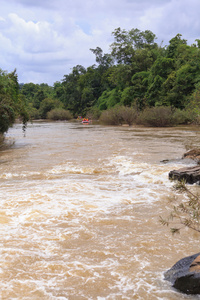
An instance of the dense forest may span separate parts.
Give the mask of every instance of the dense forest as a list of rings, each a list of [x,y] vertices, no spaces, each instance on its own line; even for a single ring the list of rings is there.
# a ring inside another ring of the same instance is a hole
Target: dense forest
[[[86,68],[80,65],[74,66],[70,74],[64,75],[62,80],[55,82],[53,86],[44,83],[40,84],[29,83],[23,84],[18,83],[16,71],[9,73],[1,71],[0,76],[0,93],[1,97],[0,108],[1,112],[0,121],[0,133],[5,132],[12,124],[16,118],[20,117],[25,122],[29,119],[51,118],[56,119],[66,119],[71,117],[86,116],[97,119],[110,111],[115,112],[121,108],[126,116],[131,110],[141,116],[140,120],[147,118],[151,111],[159,111],[159,115],[163,113],[158,109],[166,109],[164,115],[173,112],[174,118],[179,119],[178,123],[197,122],[200,114],[200,40],[196,40],[193,45],[187,45],[187,41],[179,34],[170,40],[167,46],[156,44],[156,36],[149,30],[141,31],[137,29],[125,30],[118,28],[112,33],[113,42],[110,46],[110,53],[104,53],[100,47],[90,49],[96,58],[96,64]],[[120,114],[117,119],[127,119]]]

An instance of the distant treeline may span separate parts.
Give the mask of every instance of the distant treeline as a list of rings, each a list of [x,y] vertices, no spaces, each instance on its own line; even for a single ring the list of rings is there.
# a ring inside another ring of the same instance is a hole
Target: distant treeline
[[[190,111],[195,122],[200,114],[200,40],[196,40],[194,44],[188,46],[186,40],[179,34],[170,40],[168,46],[158,45],[156,42],[156,36],[150,30],[142,31],[136,29],[132,29],[128,31],[118,28],[112,33],[114,40],[110,47],[110,53],[104,53],[100,46],[95,49],[90,49],[94,54],[96,58],[96,64],[88,67],[87,69],[80,65],[75,66],[72,70],[70,74],[64,75],[63,80],[55,82],[53,87],[46,84],[36,84],[30,83],[18,85],[16,72],[8,74],[3,72],[0,74],[2,83],[0,87],[1,91],[1,111],[4,105],[8,100],[8,105],[16,112],[26,120],[27,116],[24,112],[28,112],[29,117],[33,119],[55,117],[59,118],[59,113],[63,116],[64,110],[68,112],[66,118],[89,115],[93,118],[99,118],[102,112],[113,110],[114,107],[129,107],[135,110],[139,114],[152,108],[166,107],[170,108],[173,113],[177,110],[186,112]],[[11,117],[11,123],[13,120],[12,113],[8,113]],[[186,121],[191,120],[191,118],[186,118]]]

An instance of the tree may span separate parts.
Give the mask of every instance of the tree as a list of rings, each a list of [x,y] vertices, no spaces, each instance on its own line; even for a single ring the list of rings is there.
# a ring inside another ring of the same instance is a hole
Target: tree
[[[112,33],[114,40],[110,47],[110,53],[104,53],[100,47],[90,49],[96,58],[96,64],[85,68],[80,65],[76,65],[69,74],[65,75],[62,82],[56,82],[52,88],[45,84],[35,85],[30,83],[28,86],[26,84],[21,87],[21,93],[27,97],[31,109],[39,111],[40,105],[45,98],[54,99],[58,99],[62,102],[65,109],[69,110],[74,116],[81,115],[85,115],[94,107],[103,110],[110,108],[117,104],[129,106],[136,106],[138,110],[142,110],[148,106],[171,106],[176,108],[183,109],[188,106],[197,85],[200,81],[200,43],[198,39],[192,46],[187,45],[187,42],[180,33],[170,40],[168,46],[163,47],[155,42],[156,36],[149,30],[142,31],[136,28],[129,30],[121,29],[120,27],[115,29]]]
[[[68,75],[64,75],[64,78],[62,82],[63,90],[64,91],[62,99],[65,109],[67,109],[73,113],[73,115],[78,115],[81,111],[80,105],[81,97],[81,91],[79,87],[79,83],[78,83],[81,76],[82,75],[86,73],[86,71],[84,67],[80,65],[77,65],[77,66],[73,68],[71,73]]]
[[[62,104],[57,100],[55,100],[50,98],[46,98],[41,102],[39,110],[40,116],[42,119],[46,119],[47,115],[47,113],[53,109],[58,108],[62,108]]]
[[[186,40],[181,38],[182,36],[181,34],[177,34],[176,36],[169,41],[169,44],[167,48],[167,57],[170,58],[174,59],[177,56],[178,52],[178,50],[177,52],[179,46],[182,45],[187,45],[187,41]]]
[[[5,71],[0,70],[0,133],[2,134],[6,132],[13,124],[14,123],[16,118],[21,118],[22,121],[25,127],[27,121],[29,117],[28,116],[26,103],[24,98],[19,96],[19,90],[18,77],[15,69],[12,73],[8,73]]]
[[[113,86],[118,88],[118,89],[122,90],[127,87],[131,85],[131,79],[133,75],[132,69],[130,65],[120,64],[118,64],[111,69],[109,76],[109,80]]]
[[[96,61],[103,70],[104,70],[110,67],[113,63],[113,59],[111,55],[109,54],[103,54],[103,50],[99,47],[96,47],[96,49],[90,49],[95,55],[96,57]]]
[[[123,30],[119,27],[120,28],[115,29],[113,33],[112,32],[115,41],[111,45],[112,52],[111,53],[118,63],[130,64],[133,62],[135,55],[135,51],[139,49],[146,49],[144,48],[152,49],[158,46],[156,45],[155,40],[156,36],[149,30],[144,31],[140,31],[138,28],[134,29],[128,30],[130,31]]]
[[[116,88],[117,89],[113,89],[110,91],[104,91],[101,96],[100,96],[98,100],[97,105],[100,110],[105,110],[113,107],[117,104],[120,103],[121,97],[121,92]]]

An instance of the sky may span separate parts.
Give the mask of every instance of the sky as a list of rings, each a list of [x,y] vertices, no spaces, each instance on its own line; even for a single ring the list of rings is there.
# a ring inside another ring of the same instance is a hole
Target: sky
[[[200,6],[200,0],[96,0],[8,0],[0,0],[0,69],[11,72],[16,68],[18,76],[19,83],[46,83],[53,86],[56,81],[62,81],[63,77],[71,72],[73,67],[80,64],[86,68],[96,63],[95,56],[90,50],[99,47],[106,53],[110,53],[110,46],[114,41],[112,33],[116,28],[121,27],[121,29],[129,30],[133,28],[137,28],[142,31],[146,30],[150,30],[155,34],[157,38],[156,42],[163,46],[167,45],[170,39],[174,37],[178,34],[182,34],[182,38],[187,40],[188,45],[195,43],[195,39],[200,39],[200,20],[199,16]]]

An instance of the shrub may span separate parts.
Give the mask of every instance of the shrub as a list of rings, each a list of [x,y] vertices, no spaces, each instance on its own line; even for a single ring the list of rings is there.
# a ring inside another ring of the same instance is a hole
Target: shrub
[[[120,125],[124,123],[131,125],[136,121],[137,116],[137,112],[134,108],[130,107],[120,106],[115,106],[115,107],[102,112],[100,119],[101,122],[107,125]]]
[[[170,107],[160,106],[158,107],[147,108],[142,112],[141,112],[137,120],[137,123],[143,125],[157,127],[164,127],[171,126],[175,125],[175,120],[173,117],[173,113],[171,108]]]
[[[107,125],[118,125],[122,124],[122,120],[120,115],[119,112],[119,107],[116,107],[109,109],[102,112],[100,119],[100,122]]]
[[[136,122],[136,121],[138,114],[136,110],[137,109],[135,109],[131,107],[121,107],[119,111],[119,113],[123,122],[129,125],[131,125]]]
[[[58,109],[54,109],[48,112],[47,114],[47,118],[53,120],[68,120],[72,119],[72,115],[71,114],[68,110],[57,108]]]
[[[184,110],[176,109],[173,114],[172,119],[173,117],[173,122],[177,125],[181,124],[185,124],[196,123],[196,114],[195,116],[194,112],[188,110]]]

